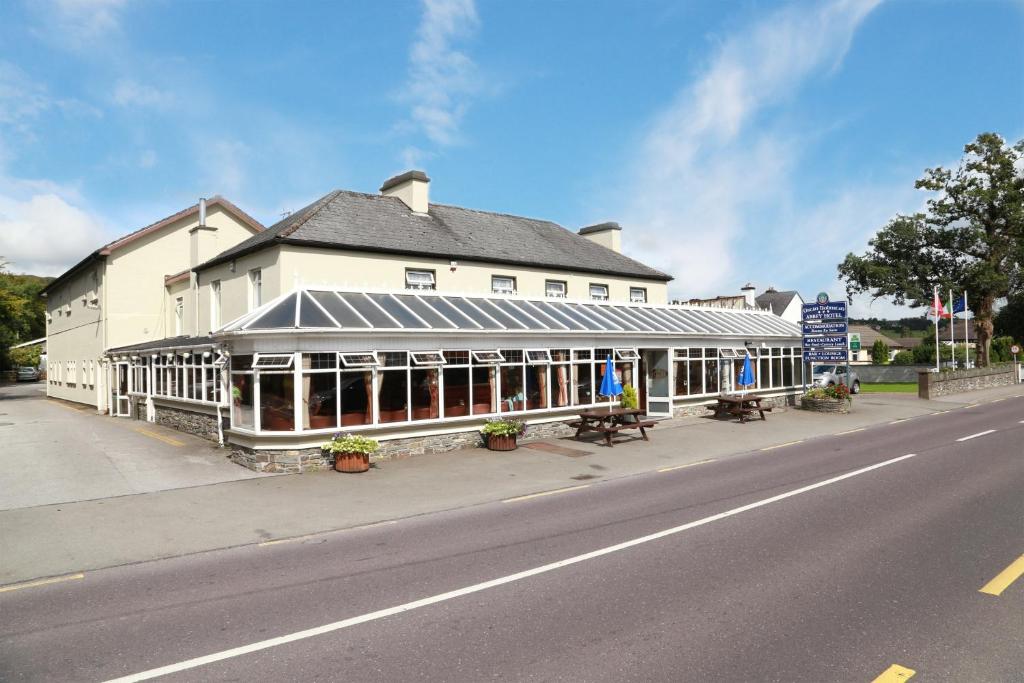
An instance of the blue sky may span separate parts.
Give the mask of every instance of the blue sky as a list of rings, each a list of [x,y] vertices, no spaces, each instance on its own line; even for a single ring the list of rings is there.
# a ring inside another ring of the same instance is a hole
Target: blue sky
[[[735,293],[743,283],[841,295],[834,268],[849,250],[861,251],[872,234],[897,212],[918,210],[927,197],[912,188],[924,167],[956,163],[964,145],[984,130],[1016,140],[1024,136],[1024,3],[936,1],[704,2],[503,2],[459,0],[416,2],[203,2],[107,0],[6,1],[0,4],[0,252],[17,270],[56,275],[105,241],[219,192],[268,224],[335,188],[375,192],[388,176],[415,166],[428,171],[434,201],[554,220],[571,229],[608,219],[622,223],[625,252],[675,275],[672,294],[684,297]],[[889,305],[858,303],[857,312],[887,315],[897,311]]]

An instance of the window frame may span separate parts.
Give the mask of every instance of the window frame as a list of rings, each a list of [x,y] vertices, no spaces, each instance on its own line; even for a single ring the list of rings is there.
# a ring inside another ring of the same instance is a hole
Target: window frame
[[[588,286],[589,299],[597,301],[610,301],[610,288],[608,284],[604,283],[591,282]],[[595,296],[593,290],[596,288],[603,288],[604,292],[604,296]]]
[[[439,367],[447,364],[447,360],[440,349],[435,351],[409,351],[409,357],[411,366],[420,367]],[[437,356],[436,360],[420,360],[417,356],[424,355]]]
[[[518,291],[517,280],[516,276],[491,274],[491,293],[501,295],[515,295]],[[495,282],[497,280],[506,280],[511,283],[511,288],[500,288],[496,287]]]
[[[645,287],[640,287],[630,286],[629,291],[629,299],[630,303],[648,303],[648,289]],[[640,292],[643,298],[634,298],[634,293]]]
[[[381,366],[380,359],[376,351],[371,351],[367,352],[339,352],[338,356],[341,364],[341,369],[361,369],[379,367]],[[349,362],[346,356],[368,356],[372,357],[372,361],[368,362],[356,361]]]
[[[545,348],[543,349],[538,349],[524,349],[524,360],[527,365],[533,365],[552,364],[552,359],[550,353],[550,349]],[[540,353],[544,354],[542,358],[538,359],[531,358],[531,354],[535,354]]]
[[[563,299],[568,297],[568,280],[545,279],[545,297],[548,298]],[[553,294],[549,292],[549,285],[561,285],[562,290],[560,294]]]
[[[262,371],[260,372],[289,370],[293,368],[295,358],[293,353],[262,353],[258,352],[253,355],[253,360],[252,369]],[[285,362],[261,364],[261,360],[277,360]]]
[[[405,290],[433,291],[437,291],[437,283],[436,270],[423,268],[407,268],[405,270]],[[415,283],[410,281],[410,275],[415,274],[424,274],[429,275],[430,281],[429,285],[422,283]]]
[[[248,273],[249,301],[250,306],[249,311],[257,310],[262,304],[262,267],[250,269]]]
[[[220,327],[221,323],[222,293],[222,281],[219,279],[210,281],[210,327],[211,331],[216,330]]]
[[[485,365],[490,366],[497,365],[507,362],[504,356],[499,350],[495,349],[493,350],[472,350],[471,353],[472,361],[474,365]],[[492,354],[498,358],[482,359],[480,354]]]

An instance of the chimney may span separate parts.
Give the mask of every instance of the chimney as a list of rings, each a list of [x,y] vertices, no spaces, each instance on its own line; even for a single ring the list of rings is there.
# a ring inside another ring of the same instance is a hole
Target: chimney
[[[598,244],[621,254],[621,233],[622,229],[618,223],[614,222],[606,222],[581,228],[577,233]]]
[[[424,172],[417,170],[411,170],[386,180],[381,187],[380,192],[382,196],[393,196],[398,198],[403,202],[415,213],[424,214],[428,213],[429,205],[429,179]]]
[[[741,293],[745,300],[746,304],[749,308],[755,308],[755,286],[749,282],[741,288]]]
[[[205,197],[201,197],[199,200],[199,227],[206,227],[207,202]]]
[[[216,227],[207,226],[207,199],[204,197],[199,199],[198,206],[198,224],[189,230],[190,240],[190,268],[193,268],[216,255],[217,249]]]

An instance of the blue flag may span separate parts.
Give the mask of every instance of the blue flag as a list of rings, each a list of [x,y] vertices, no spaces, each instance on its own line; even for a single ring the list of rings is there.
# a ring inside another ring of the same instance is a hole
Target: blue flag
[[[966,311],[967,309],[966,299],[965,296],[961,296],[953,305],[952,312],[955,313],[961,313]]]

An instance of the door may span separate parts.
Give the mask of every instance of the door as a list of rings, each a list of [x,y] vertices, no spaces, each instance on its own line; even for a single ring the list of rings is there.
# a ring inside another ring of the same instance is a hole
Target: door
[[[641,349],[644,384],[643,388],[646,411],[648,415],[671,415],[671,399],[669,377],[669,349]]]
[[[129,366],[126,361],[125,363],[117,363],[112,366],[113,373],[111,411],[111,415],[121,417],[129,417],[131,412],[129,398]]]

